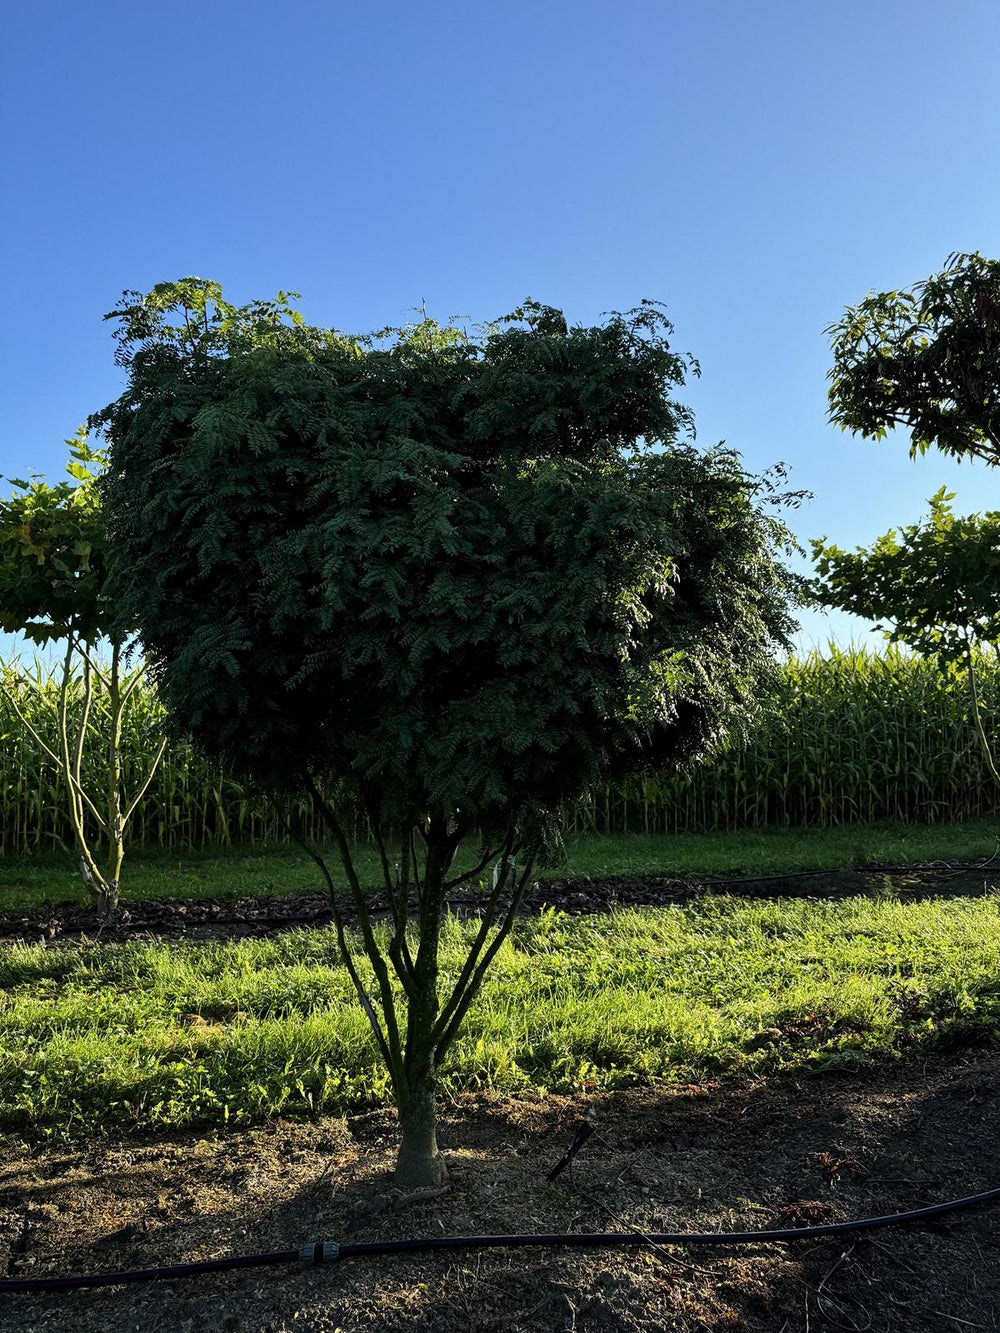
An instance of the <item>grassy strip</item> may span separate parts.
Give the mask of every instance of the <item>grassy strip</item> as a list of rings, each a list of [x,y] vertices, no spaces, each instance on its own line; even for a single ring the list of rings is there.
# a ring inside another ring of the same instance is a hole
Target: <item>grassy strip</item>
[[[708,834],[644,835],[598,835],[567,839],[565,865],[539,871],[539,877],[575,875],[601,876],[619,874],[684,876],[769,874],[795,870],[837,868],[874,862],[883,863],[968,860],[991,855],[997,850],[1000,824],[991,818],[952,824],[915,825],[899,823],[819,829],[777,829]],[[137,850],[126,861],[122,898],[136,900],[181,897],[239,898],[269,893],[295,893],[322,889],[314,864],[296,849],[283,846],[169,854]],[[69,855],[0,859],[0,911],[11,912],[55,902],[86,903],[85,892]],[[378,860],[372,848],[356,849],[363,883],[378,883]],[[475,847],[463,848],[458,864],[475,864]],[[336,880],[340,866],[334,849],[327,850]]]
[[[521,921],[503,950],[444,1073],[450,1088],[569,1090],[797,1068],[832,1069],[876,1057],[995,1038],[1000,1020],[1000,908],[995,897],[906,903],[877,897],[830,901],[763,902],[711,897],[677,908],[629,910],[597,917],[570,917],[552,911]],[[74,1135],[115,1125],[154,1129],[247,1122],[277,1112],[309,1115],[388,1096],[386,1081],[328,932],[315,930],[241,942],[9,948],[0,957],[0,1123]],[[455,974],[471,928],[452,918],[444,940],[443,969]]]

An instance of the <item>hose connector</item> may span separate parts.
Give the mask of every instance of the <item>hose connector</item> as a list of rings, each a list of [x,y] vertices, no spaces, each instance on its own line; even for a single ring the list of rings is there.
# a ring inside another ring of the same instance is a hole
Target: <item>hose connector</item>
[[[322,1241],[303,1245],[299,1251],[299,1260],[304,1264],[315,1266],[328,1262],[336,1262],[340,1256],[340,1243],[329,1241]]]

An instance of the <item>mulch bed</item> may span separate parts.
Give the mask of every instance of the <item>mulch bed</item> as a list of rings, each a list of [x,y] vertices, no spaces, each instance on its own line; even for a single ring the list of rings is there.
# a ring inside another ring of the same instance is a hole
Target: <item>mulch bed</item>
[[[570,1230],[726,1230],[797,1226],[904,1210],[994,1187],[1000,1180],[1000,1057],[906,1063],[870,1071],[603,1093],[592,1098],[464,1096],[443,1109],[441,1142],[451,1164],[451,1188],[436,1198],[410,1203],[394,1194],[390,1175],[396,1132],[390,1111],[308,1123],[281,1122],[207,1137],[109,1138],[81,1146],[10,1144],[0,1151],[0,1263],[7,1275],[44,1276],[146,1266],[297,1246],[313,1239],[352,1241],[416,1236]],[[1000,1209],[980,1209],[935,1222],[838,1239],[740,1249],[514,1250],[354,1259],[328,1268],[277,1268],[51,1296],[0,1296],[1,1333],[224,1333],[399,1333],[406,1331],[526,1333],[668,1330],[714,1333],[903,1333],[997,1328],[1000,1309]],[[546,1181],[590,1105],[597,1128],[567,1173]]]
[[[596,913],[617,906],[648,906],[678,904],[708,893],[726,893],[754,897],[795,897],[828,898],[888,891],[910,900],[939,895],[972,896],[993,892],[1000,868],[969,865],[888,866],[767,876],[706,879],[627,875],[544,879],[524,901],[523,912],[533,914],[549,907],[573,913]],[[236,900],[212,898],[176,898],[127,902],[113,922],[103,921],[91,908],[68,903],[0,915],[0,940],[32,942],[88,937],[120,941],[130,938],[232,938],[263,935],[296,927],[329,924],[332,918],[326,893],[304,893],[292,895],[269,894]],[[476,913],[484,895],[468,886],[457,886],[448,900],[456,912]],[[373,916],[388,913],[384,896],[373,892],[370,901]],[[342,909],[349,920],[353,911],[345,901]]]

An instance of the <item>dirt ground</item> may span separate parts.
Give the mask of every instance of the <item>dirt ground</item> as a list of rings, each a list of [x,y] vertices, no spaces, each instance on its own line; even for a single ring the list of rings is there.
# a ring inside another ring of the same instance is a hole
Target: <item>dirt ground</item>
[[[294,1247],[311,1240],[352,1241],[438,1235],[569,1230],[724,1230],[795,1226],[907,1209],[1000,1186],[1000,1057],[978,1055],[859,1072],[609,1093],[583,1099],[467,1096],[444,1108],[440,1140],[450,1162],[452,1185],[434,1200],[403,1201],[391,1191],[394,1121],[387,1111],[310,1123],[281,1122],[224,1135],[100,1141],[84,1147],[8,1144],[0,1153],[0,1263],[8,1276],[45,1276],[145,1266]],[[1000,1314],[1000,1207],[853,1238],[729,1249],[517,1250],[351,1259],[330,1267],[261,1269],[159,1283],[46,1296],[0,1295],[0,1330],[123,1333],[259,1333],[502,1330],[506,1333],[666,1330],[761,1333],[899,1333],[997,1328]],[[545,1177],[567,1148],[589,1105],[596,1110],[595,1131],[568,1171],[552,1184]]]
[[[908,901],[930,896],[978,896],[994,890],[1000,873],[998,866],[936,864],[800,872],[781,875],[688,879],[630,875],[546,879],[525,898],[521,910],[528,915],[550,907],[573,913],[601,912],[615,906],[650,906],[676,904],[713,892],[753,897],[783,897],[838,898],[859,894],[891,894]],[[192,898],[126,902],[113,922],[103,921],[91,908],[68,903],[0,915],[0,939],[12,942],[53,942],[84,937],[118,941],[137,938],[234,938],[264,935],[296,927],[326,925],[333,919],[325,892],[288,895],[272,894],[236,900]],[[461,884],[449,896],[449,906],[458,913],[476,913],[483,896]],[[388,904],[375,892],[369,899],[372,916],[388,915]],[[341,911],[350,920],[355,913],[346,900]]]

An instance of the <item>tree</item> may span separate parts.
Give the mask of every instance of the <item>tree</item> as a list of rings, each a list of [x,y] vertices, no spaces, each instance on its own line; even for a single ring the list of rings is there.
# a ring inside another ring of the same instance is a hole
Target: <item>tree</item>
[[[101,914],[108,917],[118,908],[127,823],[152,779],[166,743],[164,739],[141,787],[130,799],[123,789],[120,745],[125,711],[145,668],[126,669],[124,653],[128,637],[107,588],[106,537],[96,478],[105,456],[89,444],[85,427],[67,442],[72,456],[66,468],[73,480],[50,486],[41,478],[11,479],[16,492],[0,503],[0,630],[23,633],[34,644],[65,643],[57,710],[57,750],[53,750],[22,710],[14,683],[0,677],[0,687],[33,740],[56,766],[66,782],[72,828],[84,884]],[[87,791],[82,780],[84,753],[94,738],[96,717],[103,713],[107,737],[103,792]],[[104,640],[110,641],[110,660],[101,661],[96,647]],[[78,682],[82,698],[74,717],[70,699]]]
[[[838,608],[877,622],[889,641],[906,644],[922,656],[934,659],[951,679],[968,687],[975,729],[994,779],[1000,786],[1000,775],[983,720],[977,677],[977,658],[983,648],[1000,649],[1000,512],[955,517],[949,504],[955,495],[942,488],[931,498],[929,519],[885,534],[870,546],[849,553],[822,539],[812,541],[813,553],[819,577],[814,586],[815,597],[825,606]]]
[[[1000,263],[975,253],[951,255],[943,271],[905,290],[871,294],[826,330],[833,335],[834,364],[829,372],[831,419],[843,428],[868,438],[881,439],[895,426],[909,430],[912,458],[934,445],[949,456],[978,458],[992,466],[1000,462]]]
[[[976,458],[994,467],[1000,460],[1000,263],[976,253],[951,255],[943,271],[903,291],[872,294],[832,326],[834,363],[829,373],[831,419],[843,428],[877,440],[900,425],[910,430],[911,459],[935,446],[950,456]],[[922,655],[934,658],[952,679],[968,685],[975,727],[995,781],[1000,779],[983,721],[976,678],[976,653],[982,646],[998,647],[1000,626],[1000,515],[993,513],[956,518],[949,507],[952,495],[942,488],[931,499],[929,520],[885,533],[870,548],[848,553],[822,539],[812,542],[818,574],[811,596],[822,605],[846,610],[878,622],[890,640],[905,643]]]
[[[402,1129],[396,1179],[404,1185],[430,1185],[444,1176],[435,1129],[435,1075],[510,928],[561,805],[604,776],[701,754],[751,713],[792,624],[786,607],[795,582],[778,559],[788,531],[767,507],[781,478],[748,476],[731,450],[698,451],[686,440],[691,414],[667,395],[692,363],[669,350],[670,325],[652,303],[593,327],[569,327],[560,311],[532,302],[473,335],[429,321],[363,338],[305,326],[286,296],[236,309],[213,283],[189,279],[126,296],[109,317],[119,321],[119,361],[130,370],[127,391],[93,419],[111,445],[102,485],[119,597],[137,624],[170,717],[199,747],[276,792],[309,791],[338,846],[362,945],[347,935],[345,906],[321,854],[309,848],[330,887],[339,948],[389,1071]],[[441,976],[437,947],[459,844],[476,837],[474,880],[491,862],[517,866],[511,892],[501,874],[485,896],[468,955],[457,976]],[[336,779],[369,814],[392,918],[383,930],[373,919],[341,825],[321,786]]]

